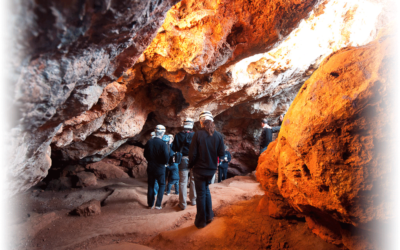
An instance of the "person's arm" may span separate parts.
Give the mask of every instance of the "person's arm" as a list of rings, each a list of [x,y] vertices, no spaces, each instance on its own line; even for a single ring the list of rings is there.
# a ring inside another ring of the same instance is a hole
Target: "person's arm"
[[[228,155],[228,162],[227,160],[228,164],[231,160],[231,156],[230,152],[227,151]]]
[[[150,159],[149,155],[148,142],[147,142],[144,148],[144,153],[143,153],[145,158],[147,161],[148,163],[149,161],[149,157]]]
[[[272,129],[272,133],[276,133],[280,131],[281,126],[277,126],[270,128]]]
[[[223,138],[224,137],[220,136],[220,142],[218,148],[218,157],[219,155],[220,159],[224,159],[223,158],[225,154],[225,148]]]
[[[266,140],[267,138],[266,143],[267,145],[264,146],[268,146],[269,143],[272,142],[272,131],[270,128],[270,130],[266,132]]]
[[[160,163],[164,164],[168,164],[169,158],[169,152],[168,148],[169,146],[167,144],[163,143],[162,145],[161,160],[162,162]]]
[[[196,132],[193,137],[189,148],[189,162],[188,167],[190,170],[194,166],[197,159],[197,140],[197,132]]]
[[[260,138],[260,148],[266,147],[265,146],[266,132],[264,128],[263,127],[262,132]]]

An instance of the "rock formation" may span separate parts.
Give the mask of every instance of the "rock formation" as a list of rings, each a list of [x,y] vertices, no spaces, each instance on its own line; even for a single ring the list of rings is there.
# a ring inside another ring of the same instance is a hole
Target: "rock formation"
[[[94,199],[92,200],[87,202],[81,205],[72,211],[71,210],[71,214],[76,215],[87,217],[101,214],[101,206],[100,201]]]
[[[271,118],[271,123],[276,123],[279,115],[285,112],[294,98],[299,88],[318,66],[321,61],[333,51],[351,44],[362,45],[371,41],[375,36],[377,26],[376,21],[382,19],[381,4],[368,2],[361,5],[357,2],[353,3],[326,1],[317,5],[312,2],[308,3],[286,2],[296,7],[296,17],[307,18],[285,28],[279,44],[273,38],[266,44],[260,37],[275,37],[276,34],[259,34],[260,29],[252,27],[252,21],[245,18],[242,5],[224,2],[203,4],[192,1],[184,1],[172,8],[154,40],[131,69],[127,70],[113,85],[121,85],[128,86],[123,91],[125,96],[112,111],[107,111],[105,118],[95,115],[96,109],[66,122],[71,125],[59,131],[57,136],[53,140],[53,151],[62,152],[62,159],[92,161],[101,159],[109,154],[128,139],[144,144],[149,137],[149,132],[159,123],[166,125],[171,133],[181,126],[183,120],[187,115],[197,120],[197,114],[203,109],[208,109],[215,115],[222,114],[217,119],[231,124],[220,123],[222,132],[228,131],[233,124],[223,111],[228,111],[230,117],[249,122],[248,118],[258,119],[267,116]],[[257,120],[248,129],[245,121],[238,130],[246,130],[250,136],[244,145],[236,145],[233,138],[228,138],[236,156],[231,165],[230,174],[242,174],[250,172],[255,169],[258,152],[257,143],[259,131]],[[263,15],[276,16],[275,21],[265,18],[263,25],[268,27],[279,19],[282,23],[288,15],[287,8],[277,8],[283,2],[270,2],[262,11]],[[218,41],[213,35],[217,26],[225,24],[226,17],[236,24],[222,30]],[[89,136],[67,141],[58,138],[70,137],[80,131]],[[248,55],[269,50],[269,52],[239,61],[243,57],[238,54]],[[234,39],[239,40],[243,37],[248,40],[232,45],[228,43]],[[221,48],[229,48],[229,53],[221,53]],[[356,30],[363,22],[369,22],[361,29]],[[235,25],[240,23],[244,29],[236,29]],[[239,110],[248,110],[245,114],[235,113]],[[313,53],[305,52],[304,47],[312,49]],[[247,2],[242,4],[262,4],[258,1],[251,3]],[[100,98],[102,103],[109,103],[107,99]],[[279,13],[283,10],[287,11],[282,17]],[[102,96],[114,96],[104,92]],[[278,9],[278,12],[269,12]],[[81,120],[87,125],[83,126]]]
[[[75,123],[73,122],[62,124],[74,117],[80,117],[79,124],[80,129],[61,138],[59,145],[71,140],[85,140],[104,145],[112,134],[90,135],[93,131],[97,130],[105,110],[114,108],[123,95],[124,86],[106,86],[119,77],[124,70],[135,62],[150,43],[164,20],[166,13],[178,0],[155,1],[153,0],[143,1],[125,0],[121,1],[99,0],[101,1],[87,0],[89,1],[58,1],[54,2],[40,1],[15,1],[13,6],[16,14],[15,29],[15,51],[12,56],[14,65],[18,65],[12,77],[18,79],[15,89],[14,105],[19,111],[17,121],[12,133],[12,150],[9,164],[10,190],[13,194],[27,189],[45,177],[51,165],[50,152],[50,144],[58,131]],[[88,123],[83,116],[87,110],[92,110],[89,116],[98,122],[94,125]]]
[[[11,195],[23,192],[43,180],[52,191],[81,187],[101,188],[109,179],[118,178],[127,182],[141,182],[132,178],[145,177],[147,164],[141,148],[150,137],[149,133],[159,123],[166,125],[168,134],[178,132],[185,117],[193,117],[198,128],[198,114],[204,109],[213,112],[217,129],[222,132],[233,157],[229,170],[229,175],[244,175],[253,171],[257,165],[257,176],[266,193],[258,204],[257,211],[274,218],[304,219],[310,230],[326,241],[344,249],[378,249],[382,246],[369,235],[379,233],[392,217],[391,168],[388,152],[393,143],[390,133],[395,110],[390,102],[394,91],[393,69],[394,31],[387,28],[396,15],[393,0],[216,0],[199,1],[191,0],[140,0],[17,1],[13,4],[14,45],[11,62],[9,108],[16,111],[11,123],[7,185]],[[259,152],[260,118],[267,118],[270,125],[277,125],[279,115],[286,113],[279,136],[258,159]],[[119,202],[119,196],[139,199],[138,193],[125,190],[115,193],[107,199],[101,197],[111,190],[105,189],[98,196],[106,203]],[[94,201],[95,209],[81,208],[83,214],[100,213],[100,201]],[[275,247],[286,248],[288,244],[275,242]],[[59,217],[52,213],[46,220],[51,221]]]
[[[395,84],[393,67],[395,59],[394,50],[397,43],[389,30],[367,46],[343,48],[326,58],[319,68],[301,88],[286,115],[277,141],[272,143],[259,159],[257,170],[257,177],[265,190],[267,199],[260,206],[266,209],[276,206],[277,213],[270,211],[270,215],[281,217],[297,213],[305,216],[310,229],[316,234],[328,242],[351,249],[379,249],[366,232],[380,234],[384,227],[393,217],[391,193],[391,181],[392,165],[389,150],[393,145],[393,140],[395,109],[392,102]],[[362,235],[357,235],[355,231],[362,231]]]
[[[16,90],[15,102],[21,111],[21,118],[13,132],[13,155],[10,174],[13,178],[12,192],[25,190],[45,177],[53,159],[78,163],[83,165],[102,160],[129,140],[135,144],[144,144],[149,137],[149,132],[158,122],[166,125],[169,132],[177,131],[185,117],[189,116],[195,119],[202,109],[208,109],[215,115],[220,130],[226,134],[226,141],[234,151],[230,174],[245,174],[255,169],[258,152],[257,143],[259,131],[258,122],[248,120],[269,117],[271,124],[276,123],[279,115],[287,110],[300,87],[310,76],[324,58],[334,51],[350,45],[359,46],[370,42],[376,35],[376,31],[391,18],[388,3],[377,1],[317,1],[313,0],[269,1],[183,1],[176,5],[166,14],[167,10],[178,1],[125,1],[94,1],[49,5],[36,3],[20,4],[20,13],[29,13],[20,18],[22,30],[33,30],[20,42],[25,49],[20,51],[24,60],[17,72],[19,78]],[[31,42],[42,41],[46,46],[29,46]],[[39,14],[43,15],[44,24],[34,19]],[[244,135],[246,140],[238,144],[238,138]],[[49,29],[39,29],[44,25]]]

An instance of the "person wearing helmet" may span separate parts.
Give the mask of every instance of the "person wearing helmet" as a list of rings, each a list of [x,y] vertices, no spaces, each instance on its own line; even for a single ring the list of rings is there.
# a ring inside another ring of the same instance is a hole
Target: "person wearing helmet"
[[[157,181],[155,181],[154,188],[154,195],[157,196],[159,188]],[[155,136],[155,132],[154,131],[150,133],[151,137],[152,140]]]
[[[166,172],[166,180],[168,180],[168,184],[166,186],[166,195],[170,195],[171,187],[174,186],[175,188],[175,194],[179,194],[179,168],[177,163],[175,163],[175,152],[173,152],[172,147],[172,143],[175,137],[171,134],[169,134],[169,144],[171,147],[172,157],[170,157],[169,163]]]
[[[222,182],[221,181],[226,179],[227,177],[228,164],[231,160],[231,155],[229,151],[227,150],[229,149],[228,146],[225,145],[225,152],[224,156],[220,159],[220,162],[218,168],[218,182]]]
[[[189,160],[188,156],[189,152],[189,147],[191,143],[194,134],[193,129],[194,121],[190,118],[186,118],[183,125],[183,130],[176,135],[172,145],[172,149],[177,153],[181,154],[181,160],[178,167],[179,169],[179,206],[182,210],[186,209],[187,205],[187,187],[189,176],[188,178],[189,173],[188,164]],[[193,175],[191,173],[189,182],[190,186],[189,198],[191,201],[191,205],[196,205],[196,192],[195,188]],[[178,158],[177,155],[174,157]]]
[[[144,149],[144,156],[148,163],[147,171],[148,177],[148,189],[147,200],[149,208],[153,208],[155,196],[154,193],[154,187],[156,180],[159,187],[155,208],[158,209],[162,209],[161,205],[165,187],[165,168],[168,163],[170,157],[169,155],[168,146],[162,139],[165,132],[165,127],[162,125],[157,125],[155,131],[155,137],[147,142]]]
[[[211,194],[209,188],[211,181],[217,170],[217,158],[223,158],[225,154],[223,137],[219,132],[215,131],[215,126],[212,114],[208,111],[202,111],[199,118],[201,127],[194,135],[189,150],[189,168],[193,170],[195,185],[197,196],[196,204],[197,212],[194,225],[198,228],[203,228],[213,220],[214,216],[212,209],[212,203]]]

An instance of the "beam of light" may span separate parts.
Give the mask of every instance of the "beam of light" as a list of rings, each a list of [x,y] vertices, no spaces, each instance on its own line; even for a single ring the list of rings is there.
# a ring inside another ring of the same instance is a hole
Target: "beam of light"
[[[372,41],[377,36],[377,25],[379,16],[382,11],[382,3],[371,1],[352,0],[354,1],[338,0],[334,1],[332,0],[326,4],[322,14],[318,15],[312,11],[308,19],[302,21],[299,25],[287,38],[268,53],[260,54],[247,58],[229,67],[226,71],[231,71],[233,79],[230,89],[225,91],[227,95],[239,91],[245,87],[252,86],[246,90],[248,95],[256,97],[256,99],[271,95],[272,91],[281,85],[293,85],[303,83],[326,57],[332,53],[342,48],[349,46],[362,46]],[[248,74],[247,69],[250,64],[262,58],[267,59],[264,66],[268,69],[265,73],[259,74]]]

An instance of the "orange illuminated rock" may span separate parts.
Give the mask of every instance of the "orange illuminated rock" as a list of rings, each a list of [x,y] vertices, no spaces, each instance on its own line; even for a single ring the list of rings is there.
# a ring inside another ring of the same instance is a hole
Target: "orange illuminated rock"
[[[383,193],[390,193],[391,164],[389,160],[389,149],[393,143],[391,134],[394,124],[393,119],[395,113],[391,102],[394,84],[392,66],[395,43],[393,37],[384,34],[379,38],[368,45],[356,48],[346,48],[334,53],[323,62],[320,67],[303,86],[286,114],[278,139],[260,157],[257,169],[257,177],[266,191],[267,196],[277,195],[277,191],[298,212],[307,216],[310,228],[323,238],[333,243],[341,242],[351,249],[359,249],[348,234],[348,230],[343,230],[343,225],[374,231],[378,229],[372,225],[376,223],[387,223],[393,215],[390,209],[392,201],[379,195]],[[334,223],[329,222],[341,223],[342,229],[334,228]],[[329,228],[331,233],[322,233],[327,230],[321,228]],[[340,240],[340,235],[345,236],[344,240]]]
[[[145,63],[152,68],[162,68],[169,72],[174,72],[182,69],[191,74],[198,74],[211,73],[227,62],[237,61],[248,56],[267,51],[277,42],[290,33],[296,26],[301,19],[305,18],[312,9],[317,1],[313,0],[276,0],[272,1],[260,0],[251,1],[237,0],[233,1],[227,0],[213,0],[207,1],[183,0],[172,8],[168,13],[163,26],[159,29],[158,34],[151,44],[144,53],[145,57]]]
[[[47,10],[48,20],[64,20],[68,23],[54,26],[55,30],[37,25],[40,38],[60,38],[60,34],[66,34],[62,41],[48,44],[29,57],[18,78],[16,102],[21,110],[21,131],[17,130],[16,136],[21,140],[14,143],[25,156],[14,158],[10,164],[14,176],[18,176],[28,168],[27,174],[14,179],[24,183],[16,184],[27,188],[42,179],[51,165],[50,154],[47,150],[51,143],[51,157],[55,160],[79,162],[83,164],[101,160],[129,140],[135,143],[145,143],[155,125],[164,124],[170,133],[177,131],[186,117],[196,118],[203,109],[209,110],[216,118],[226,111],[230,112],[247,110],[244,115],[237,117],[230,115],[217,126],[227,137],[234,154],[230,174],[245,174],[255,169],[258,152],[257,144],[259,129],[250,119],[268,117],[273,124],[280,115],[286,111],[300,87],[318,67],[322,60],[334,51],[350,45],[364,45],[374,39],[378,30],[387,23],[381,18],[392,19],[387,10],[390,3],[372,0],[363,1],[271,0],[244,1],[212,0],[203,1],[183,0],[166,13],[177,0],[160,1],[156,3],[148,1],[121,0],[112,2],[99,8],[72,1],[68,12],[62,9],[70,5],[41,6]],[[68,22],[79,18],[85,13],[85,21]],[[231,125],[240,125],[230,134]],[[70,19],[63,18],[71,10]],[[87,8],[87,12],[74,11]],[[33,44],[29,38],[26,45]],[[241,136],[247,137],[239,142]],[[74,34],[73,39],[68,34]]]
[[[171,132],[179,128],[186,117],[197,119],[199,113],[204,109],[211,111],[215,117],[227,115],[229,119],[222,117],[223,123],[218,127],[227,137],[234,154],[229,172],[234,175],[249,173],[255,169],[258,153],[258,138],[260,129],[257,119],[268,117],[271,123],[275,125],[279,115],[286,111],[301,86],[317,68],[321,60],[337,49],[353,44],[363,45],[371,41],[376,35],[376,21],[382,10],[382,3],[369,2],[359,7],[358,2],[334,1],[319,2],[313,1],[214,1],[198,2],[190,0],[181,2],[173,7],[168,13],[165,22],[150,45],[131,68],[124,71],[116,81],[126,88],[125,97],[115,109],[126,106],[140,107],[133,112],[125,113],[123,120],[114,115],[115,111],[97,112],[98,103],[83,115],[71,119],[72,121],[79,120],[83,117],[93,117],[92,121],[85,120],[73,128],[64,125],[62,134],[53,140],[53,150],[61,151],[64,160],[98,160],[114,150],[128,139],[136,142],[145,143],[155,125],[162,123]],[[261,52],[267,52],[243,60],[239,59]],[[75,131],[77,127],[83,136],[77,137]],[[342,34],[347,34],[352,30],[352,36],[348,39]],[[235,111],[240,115],[232,115]],[[87,138],[81,142],[79,138]]]

